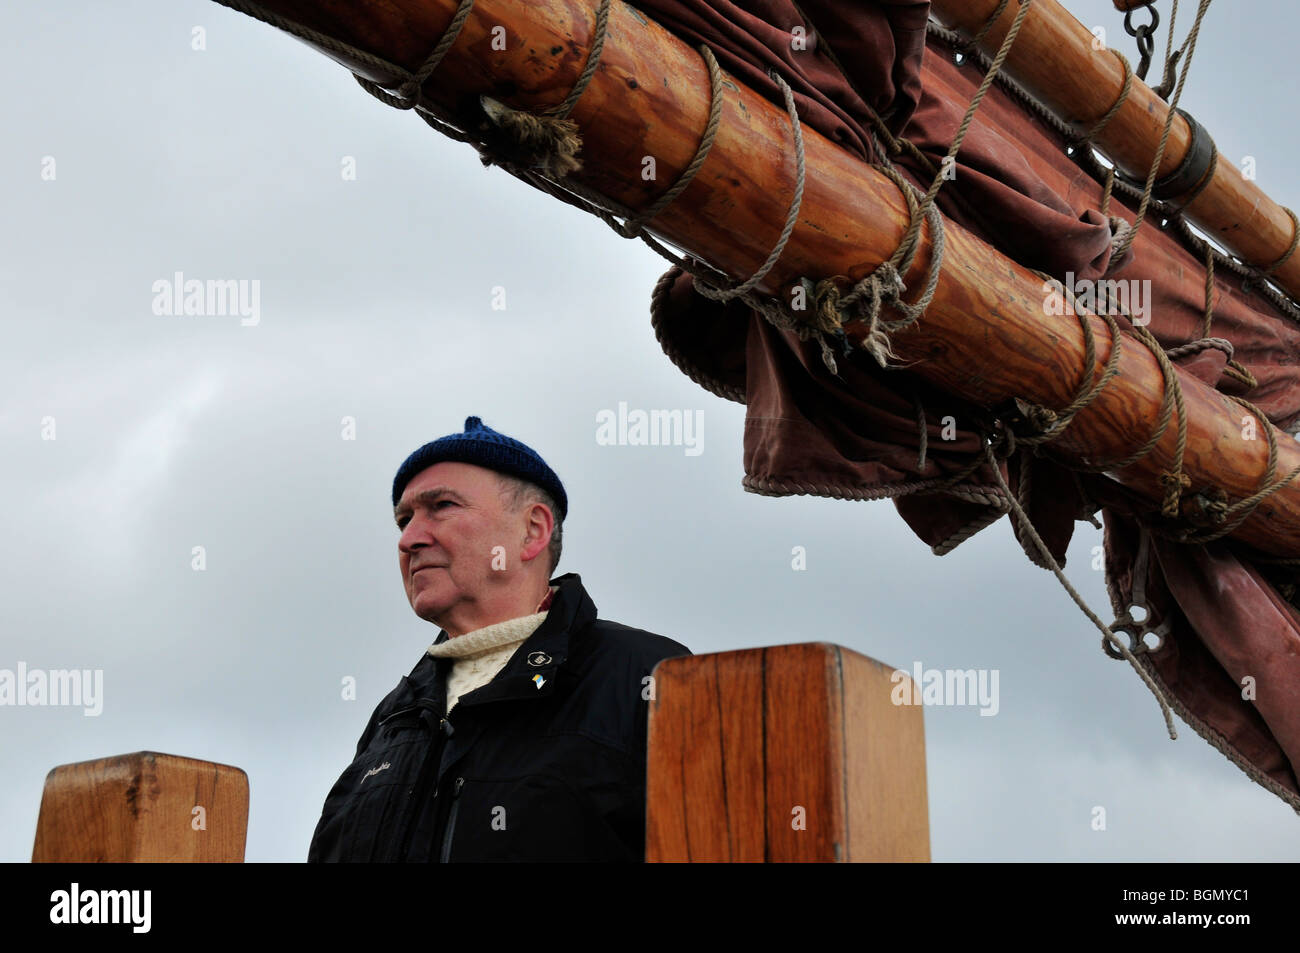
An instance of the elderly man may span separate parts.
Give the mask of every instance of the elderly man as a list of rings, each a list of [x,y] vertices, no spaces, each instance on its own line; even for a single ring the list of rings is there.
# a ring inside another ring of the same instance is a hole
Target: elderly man
[[[556,473],[531,448],[469,417],[463,433],[448,435],[417,449],[399,468],[392,489],[402,579],[413,612],[442,631],[411,672],[376,708],[357,745],[355,758],[328,794],[309,849],[308,861],[638,861],[644,859],[646,738],[650,672],[661,659],[691,652],[668,638],[596,618],[596,608],[576,573],[550,579],[561,553],[561,527],[568,499]]]

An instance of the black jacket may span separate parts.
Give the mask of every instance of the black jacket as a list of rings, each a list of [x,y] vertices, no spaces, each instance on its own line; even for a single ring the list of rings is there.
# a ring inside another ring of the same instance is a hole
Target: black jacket
[[[576,573],[551,581],[557,588],[547,618],[490,683],[462,696],[448,718],[444,717],[446,677],[453,660],[425,656],[377,707],[359,741],[355,759],[329,792],[308,851],[308,861],[640,861],[644,859],[646,743],[650,673],[660,659],[692,653],[673,640],[595,617],[597,610]]]

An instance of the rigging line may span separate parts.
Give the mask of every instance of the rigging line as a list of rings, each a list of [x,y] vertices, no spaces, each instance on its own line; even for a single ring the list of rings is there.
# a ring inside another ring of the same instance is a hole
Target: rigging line
[[[1118,262],[1126,256],[1143,224],[1150,204],[1155,183],[1168,141],[1177,109],[1189,72],[1202,22],[1213,0],[1200,0],[1197,15],[1187,40],[1187,52],[1167,115],[1160,141],[1147,177],[1141,202],[1134,223],[1120,239],[1117,235],[1118,242],[1107,268],[1107,274],[1111,273]]]

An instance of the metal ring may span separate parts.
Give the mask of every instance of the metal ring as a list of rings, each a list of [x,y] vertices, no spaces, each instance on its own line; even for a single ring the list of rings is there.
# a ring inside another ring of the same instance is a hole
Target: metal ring
[[[1133,8],[1125,12],[1124,23],[1125,31],[1141,43],[1141,34],[1152,34],[1158,29],[1160,21],[1158,12],[1152,1]],[[1133,14],[1144,9],[1152,15],[1152,21],[1148,24],[1134,27],[1132,23]],[[1149,39],[1154,44],[1154,37]]]
[[[1154,182],[1152,186],[1152,197],[1162,201],[1174,199],[1188,193],[1198,185],[1209,171],[1215,155],[1216,147],[1208,131],[1189,113],[1180,107],[1175,111],[1187,121],[1190,131],[1190,139],[1187,151],[1181,163],[1172,173]],[[1116,176],[1130,186],[1142,190],[1145,186],[1145,181],[1132,178],[1116,169]]]

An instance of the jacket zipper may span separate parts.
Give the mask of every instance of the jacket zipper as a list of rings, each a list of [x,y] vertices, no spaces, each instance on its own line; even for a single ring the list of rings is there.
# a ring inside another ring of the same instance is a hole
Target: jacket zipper
[[[440,862],[445,863],[449,862],[458,808],[458,798],[464,783],[464,777],[457,777],[455,782],[452,794],[452,803],[449,814],[442,844]]]
[[[392,712],[379,721],[376,725],[376,730],[382,729],[389,721],[398,716],[412,712],[418,712],[420,709],[416,706],[409,706]]]
[[[401,835],[396,845],[400,851],[400,861],[407,862],[410,848],[409,840],[416,822],[421,813],[429,778],[431,764],[434,781],[433,798],[437,798],[437,772],[446,741],[454,732],[447,718],[443,715],[435,729],[431,723],[431,719],[424,719],[426,725],[431,729],[430,750],[426,752],[425,758],[418,773],[416,782],[408,791],[408,805]],[[439,742],[433,751],[435,738]],[[426,708],[422,714],[429,713]]]

